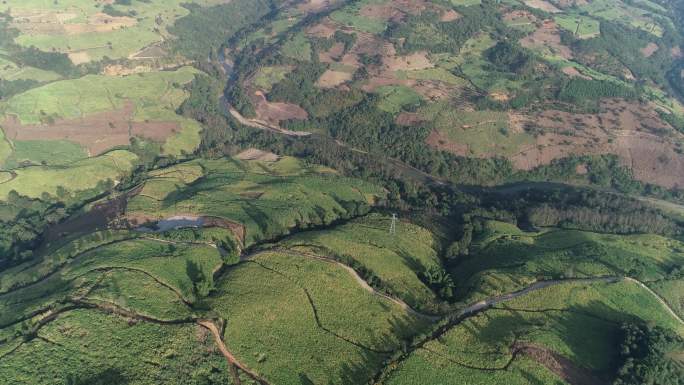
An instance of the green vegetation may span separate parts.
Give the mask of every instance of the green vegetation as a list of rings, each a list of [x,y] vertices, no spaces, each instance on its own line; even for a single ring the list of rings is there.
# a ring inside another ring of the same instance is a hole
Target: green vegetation
[[[34,198],[39,198],[45,193],[60,197],[90,189],[96,189],[105,190],[101,187],[102,183],[112,185],[123,177],[131,172],[136,164],[137,156],[130,152],[122,150],[116,150],[94,158],[89,158],[70,164],[68,168],[56,166],[33,166],[15,170],[16,178],[0,185],[0,200],[6,200],[9,193],[13,190],[20,194]]]
[[[383,32],[387,29],[387,23],[383,20],[360,15],[360,11],[364,6],[374,4],[383,4],[388,0],[363,0],[358,2],[355,2],[337,11],[333,12],[330,16],[332,20],[341,24],[358,30],[364,32],[375,34],[379,34]]]
[[[395,114],[399,112],[404,108],[415,107],[420,104],[422,99],[421,95],[409,87],[401,86],[382,86],[376,90],[381,100],[378,105],[378,108],[386,112]]]
[[[228,321],[224,337],[247,364],[275,383],[295,383],[303,377],[314,383],[339,383],[364,381],[372,371],[380,366],[382,359],[408,335],[420,331],[423,326],[420,320],[407,314],[397,305],[362,288],[348,271],[328,262],[275,252],[259,254],[251,260],[229,271],[222,279],[215,295],[209,300],[216,311]],[[255,313],[265,315],[254,318]]]
[[[53,165],[66,165],[88,157],[87,154],[81,146],[75,143],[67,141],[56,141],[36,140],[34,141],[14,141],[13,144],[14,149],[10,156],[5,160],[2,166],[6,168],[15,168],[19,165],[24,163]]]
[[[278,83],[284,80],[286,76],[290,71],[290,69],[286,67],[263,67],[258,70],[254,78],[253,83],[255,86],[267,92],[271,91],[273,85]]]
[[[474,234],[469,256],[463,258],[453,269],[456,281],[461,287],[461,296],[467,295],[468,301],[497,295],[515,288],[521,288],[540,278],[549,279],[602,276],[631,276],[646,282],[667,279],[672,269],[684,263],[684,244],[674,239],[653,235],[610,235],[571,230],[546,230],[539,232],[523,232],[513,225],[496,222],[475,223]]]
[[[649,321],[669,330],[679,330],[677,324],[663,311],[658,301],[632,282],[602,283],[568,283],[539,290],[497,306],[493,309],[466,320],[418,348],[390,374],[388,384],[410,384],[418,381],[432,383],[455,384],[463,382],[489,384],[497,383],[528,384],[530,380],[542,383],[559,383],[562,379],[545,367],[544,355],[563,356],[572,366],[589,370],[589,375],[603,381],[614,376],[616,363],[621,353],[618,347],[621,323]]]
[[[567,14],[554,16],[554,21],[561,27],[569,31],[578,37],[584,39],[591,38],[600,35],[599,21],[589,17],[579,15]]]
[[[354,267],[375,288],[402,299],[413,308],[435,312],[438,306],[438,300],[435,295],[421,279],[423,274],[431,268],[441,266],[437,254],[435,236],[425,229],[407,222],[401,222],[397,227],[397,233],[393,235],[388,232],[392,218],[378,215],[370,215],[361,219],[352,221],[343,225],[320,231],[314,231],[298,234],[279,243],[295,250],[306,250],[323,255],[330,255]]]
[[[187,5],[190,14],[178,20],[168,31],[178,38],[173,42],[173,48],[187,57],[196,58],[205,58],[224,44],[236,33],[241,29],[248,26],[267,14],[271,10],[272,2],[268,0],[238,0],[209,7],[202,7],[196,4]]]
[[[301,61],[307,61],[311,60],[312,52],[311,45],[304,35],[300,33],[296,35],[282,46],[281,51],[283,55],[289,58]]]
[[[684,352],[684,339],[669,330],[647,325],[637,325],[627,324],[622,327],[623,339],[621,347],[621,354],[624,364],[618,371],[618,377],[615,382],[616,385],[655,383],[670,383],[674,384],[681,383],[684,376],[684,369],[677,360],[677,356]]]
[[[248,246],[260,240],[270,239],[285,234],[294,229],[329,224],[338,219],[351,217],[367,211],[370,204],[383,195],[382,191],[373,185],[357,180],[338,176],[332,170],[305,165],[296,159],[286,157],[274,162],[240,161],[235,159],[209,160],[199,160],[189,163],[202,167],[203,176],[192,184],[164,177],[149,180],[140,194],[129,202],[128,209],[130,213],[159,219],[173,216],[179,213],[219,217],[244,227],[244,245]]]
[[[136,122],[178,122],[181,127],[180,132],[171,135],[164,146],[164,154],[179,155],[184,152],[192,152],[199,144],[199,124],[191,119],[184,119],[176,114],[176,110],[188,95],[180,86],[192,80],[197,71],[189,67],[184,67],[176,71],[144,73],[125,77],[113,77],[97,75],[90,75],[77,79],[60,81],[36,88],[10,98],[5,105],[0,106],[5,115],[15,115],[24,124],[54,123],[55,121],[82,118],[86,119],[94,114],[112,112],[111,121],[129,120]]]

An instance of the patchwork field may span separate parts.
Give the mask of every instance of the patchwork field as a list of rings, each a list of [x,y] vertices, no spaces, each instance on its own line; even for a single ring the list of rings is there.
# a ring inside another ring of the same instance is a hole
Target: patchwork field
[[[132,137],[136,136],[162,143],[164,153],[175,155],[194,150],[199,143],[199,123],[178,116],[175,111],[188,95],[180,86],[191,81],[196,73],[194,69],[186,67],[172,72],[154,72],[122,77],[88,76],[78,79],[55,82],[12,97],[1,107],[5,118],[2,126],[8,139],[15,141],[48,140],[68,140],[88,149],[89,154],[94,156],[114,147],[129,145]]]
[[[6,0],[0,7],[0,11],[7,12],[13,17],[13,26],[21,32],[16,39],[17,43],[27,47],[34,46],[44,51],[53,51],[66,53],[75,64],[99,60],[105,57],[114,59],[125,58],[134,58],[138,52],[151,45],[162,42],[171,37],[166,28],[189,13],[180,0],[164,1],[158,0],[122,2],[67,0],[57,2],[38,0]],[[220,4],[221,0],[202,0],[197,3],[204,6]]]

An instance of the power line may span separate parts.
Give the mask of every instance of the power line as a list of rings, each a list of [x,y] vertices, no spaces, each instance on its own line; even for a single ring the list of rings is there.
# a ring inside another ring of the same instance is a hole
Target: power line
[[[396,214],[392,214],[392,221],[390,227],[389,233],[392,235],[396,234],[396,226],[397,216]]]

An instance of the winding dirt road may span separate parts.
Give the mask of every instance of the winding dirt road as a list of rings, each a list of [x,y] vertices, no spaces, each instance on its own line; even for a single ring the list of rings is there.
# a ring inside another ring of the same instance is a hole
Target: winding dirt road
[[[657,299],[663,306],[668,312],[673,317],[678,320],[679,323],[684,324],[684,319],[681,318],[671,307],[665,300],[665,299],[658,294],[645,284],[642,282],[633,278],[625,277],[624,279],[629,282],[632,282],[638,285],[647,291]]]
[[[244,372],[255,381],[262,385],[270,385],[265,379],[255,372],[250,369],[240,362],[237,359],[230,351],[225,344],[221,332],[216,324],[210,320],[198,320],[197,323],[211,332],[217,346],[228,362],[229,364],[238,368]]]

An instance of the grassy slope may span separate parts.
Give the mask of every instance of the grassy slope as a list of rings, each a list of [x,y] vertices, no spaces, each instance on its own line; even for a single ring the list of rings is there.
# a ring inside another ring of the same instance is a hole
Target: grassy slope
[[[593,370],[598,375],[608,375],[618,354],[616,350],[618,324],[623,321],[640,320],[647,321],[683,332],[682,328],[661,306],[652,296],[635,284],[626,282],[610,284],[568,284],[543,289],[499,306],[497,310],[491,310],[469,319],[452,329],[440,339],[432,341],[412,354],[391,377],[388,384],[410,384],[420,381],[424,383],[459,384],[465,383],[481,385],[502,383],[513,384],[526,384],[533,383],[556,384],[564,383],[554,374],[524,355],[516,357],[507,370],[499,370],[512,359],[513,342],[531,344],[549,349],[570,359],[577,365]],[[550,311],[543,309],[558,309]]]
[[[246,227],[245,245],[250,245],[257,241],[288,233],[294,227],[329,223],[351,213],[356,206],[370,204],[375,197],[384,194],[380,189],[363,181],[339,176],[329,170],[305,165],[296,159],[285,157],[276,162],[242,161],[231,159],[194,161],[189,164],[197,164],[204,168],[204,177],[189,185],[162,178],[152,180],[147,183],[141,194],[132,199],[128,207],[129,213],[161,218],[181,213],[221,217],[242,224]]]
[[[34,166],[16,170],[17,177],[11,181],[0,185],[0,200],[5,199],[10,191],[14,190],[23,195],[35,198],[46,192],[56,197],[58,187],[63,187],[70,193],[97,187],[97,182],[109,180],[115,181],[132,171],[137,161],[137,156],[129,151],[121,150],[116,150],[97,157],[81,160],[71,164],[67,167],[55,166]]]
[[[293,248],[312,246],[322,247],[338,255],[348,255],[378,276],[394,295],[402,299],[414,308],[434,309],[438,301],[433,292],[420,280],[418,275],[431,266],[440,266],[436,250],[436,241],[429,231],[410,223],[399,222],[396,235],[389,235],[388,230],[392,219],[378,215],[371,215],[328,230],[300,233],[284,241],[280,244]]]
[[[397,348],[397,338],[420,330],[420,322],[406,314],[398,305],[364,290],[347,271],[331,263],[295,256],[270,253],[261,255],[254,261],[240,265],[224,275],[218,285],[218,290],[211,300],[213,308],[228,321],[225,336],[226,343],[250,366],[274,383],[297,383],[304,375],[315,383],[360,383],[379,364],[384,355],[370,350],[382,351]],[[309,292],[321,324],[328,332],[316,324],[312,308],[302,287]]]
[[[550,230],[538,233],[524,233],[516,227],[498,222],[488,222],[485,227],[485,231],[475,239],[474,256],[466,259],[454,268],[457,283],[461,288],[461,294],[470,301],[514,290],[540,278],[548,278],[564,276],[583,277],[610,275],[633,275],[644,281],[663,279],[672,267],[684,262],[684,244],[676,240],[655,235],[631,235],[627,236],[600,234],[571,230]]]
[[[163,384],[198,384],[207,382],[227,384],[231,383],[229,372],[224,358],[214,349],[212,339],[204,334],[194,325],[164,326],[141,322],[130,322],[117,316],[104,314],[94,310],[79,310],[66,313],[39,331],[39,336],[44,339],[36,339],[24,344],[15,352],[0,361],[0,384],[5,385],[23,383],[41,385],[65,383],[69,377],[79,384],[100,384],[121,383],[141,385]]]
[[[167,140],[166,153],[178,155],[183,150],[190,152],[199,144],[199,124],[195,121],[178,116],[175,112],[188,95],[180,86],[192,80],[197,71],[189,66],[175,71],[143,73],[124,77],[113,77],[98,75],[90,75],[77,79],[60,81],[36,88],[10,98],[4,105],[0,104],[0,108],[6,114],[16,115],[23,124],[38,124],[46,116],[51,116],[56,119],[67,119],[86,118],[91,114],[121,110],[129,101],[135,105],[132,120],[137,122],[150,121],[168,121],[179,122],[182,127],[181,132]]]

